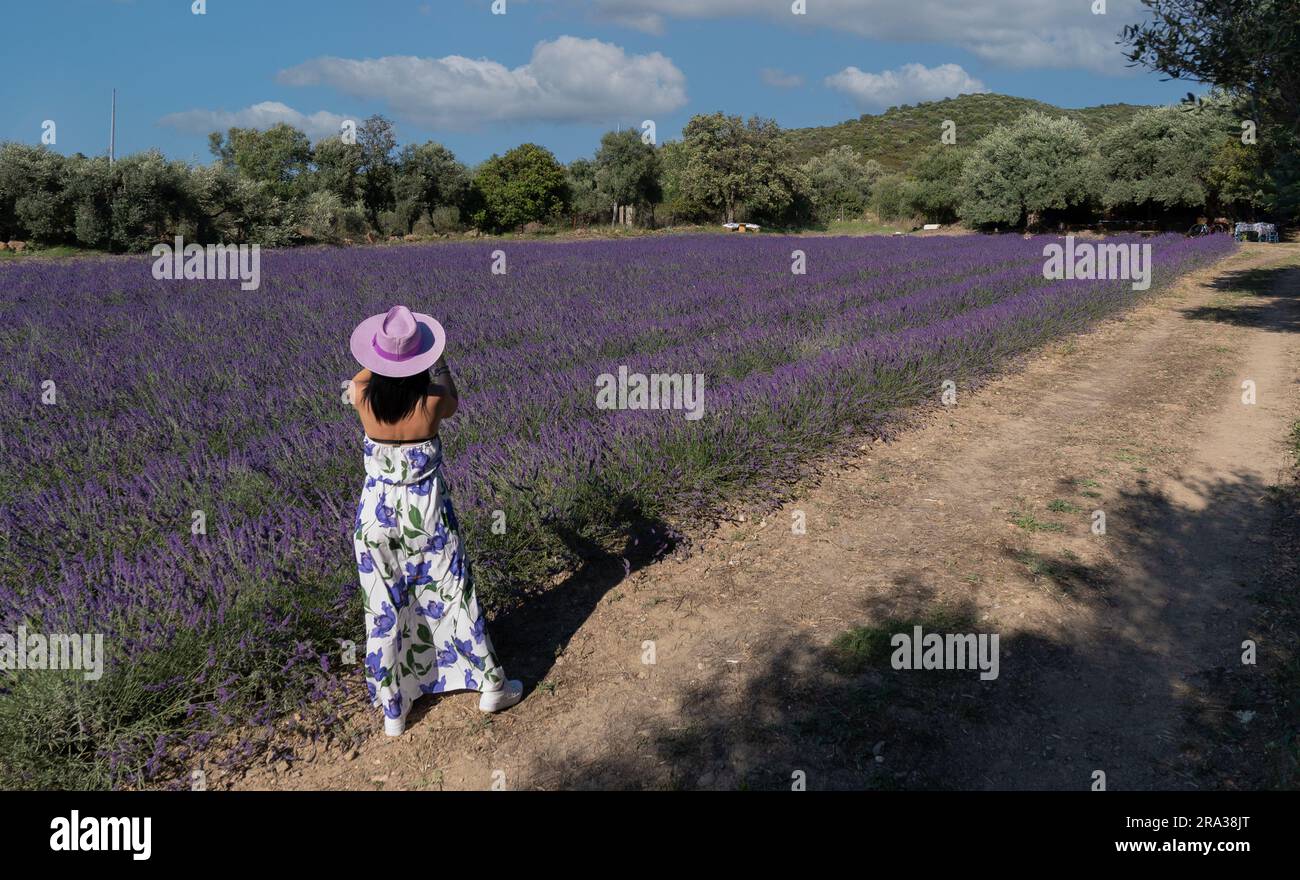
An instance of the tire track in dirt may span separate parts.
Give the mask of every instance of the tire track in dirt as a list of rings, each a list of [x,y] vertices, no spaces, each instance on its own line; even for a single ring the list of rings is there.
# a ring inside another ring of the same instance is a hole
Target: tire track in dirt
[[[518,709],[488,720],[478,716],[473,696],[453,695],[421,707],[406,736],[393,741],[370,733],[373,720],[364,712],[352,722],[369,737],[347,758],[329,751],[285,774],[259,769],[233,784],[243,788],[684,788],[789,787],[793,773],[804,772],[809,788],[1087,788],[1100,769],[1111,788],[1185,788],[1210,784],[1205,765],[1220,760],[1237,719],[1222,700],[1225,679],[1247,673],[1237,660],[1251,612],[1250,593],[1267,563],[1268,488],[1285,464],[1284,435],[1300,411],[1300,315],[1296,306],[1298,247],[1253,245],[1123,317],[1051,347],[888,444],[876,443],[778,511],[721,527],[686,559],[665,561],[631,573],[594,569],[585,588],[563,588],[494,628],[494,638],[512,675],[524,674],[532,693]],[[827,647],[846,628],[939,616],[1001,637],[1001,675],[985,683],[972,672],[910,673],[872,666],[848,674],[831,667]],[[1244,379],[1256,382],[1257,404],[1240,402]],[[1106,535],[1092,534],[1092,510],[1106,513]],[[806,535],[790,529],[796,510],[807,519]],[[642,663],[648,641],[657,662]]]

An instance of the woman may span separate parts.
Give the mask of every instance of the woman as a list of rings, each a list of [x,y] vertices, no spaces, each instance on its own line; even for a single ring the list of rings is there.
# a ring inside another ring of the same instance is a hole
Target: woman
[[[437,431],[440,422],[456,413],[459,395],[442,355],[445,345],[444,329],[431,317],[397,306],[362,322],[351,335],[351,352],[363,368],[353,379],[348,390],[364,429],[366,480],[357,511],[354,536],[360,579],[366,599],[366,678],[372,704],[383,709],[385,733],[394,737],[404,732],[407,712],[420,695],[461,690],[480,691],[480,708],[486,712],[498,712],[520,702],[523,690],[520,680],[507,680],[491,646],[461,545],[458,525],[441,469],[442,451]]]

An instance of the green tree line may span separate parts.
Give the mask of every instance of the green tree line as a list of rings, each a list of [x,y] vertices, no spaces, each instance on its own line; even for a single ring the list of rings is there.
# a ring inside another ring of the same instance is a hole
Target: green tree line
[[[1271,143],[1286,135],[1276,123],[1247,133],[1238,102],[1216,93],[1194,104],[1143,109],[1095,135],[1076,119],[1032,110],[968,143],[959,127],[945,140],[942,126],[902,171],[892,171],[845,143],[800,161],[790,139],[773,120],[714,114],[694,116],[678,139],[656,146],[635,129],[605,133],[593,155],[564,165],[544,147],[527,143],[469,168],[441,143],[398,145],[390,120],[372,115],[348,138],[335,136],[312,143],[306,134],[283,123],[265,130],[235,128],[209,136],[213,162],[197,165],[167,159],[156,150],[133,154],[110,164],[106,157],[64,156],[41,146],[0,143],[0,237],[115,251],[140,251],[180,234],[194,241],[248,241],[270,246],[474,229],[493,233],[550,226],[611,224],[644,226],[747,221],[784,228],[804,228],[871,215],[883,220],[966,224],[978,228],[1032,228],[1110,218],[1169,225],[1199,216],[1240,218],[1293,217],[1300,202],[1300,188]]]

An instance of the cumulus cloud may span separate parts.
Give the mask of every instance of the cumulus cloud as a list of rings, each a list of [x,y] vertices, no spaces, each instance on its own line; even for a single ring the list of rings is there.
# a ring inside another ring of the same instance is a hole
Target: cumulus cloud
[[[605,122],[619,118],[641,119],[676,110],[686,103],[686,78],[670,59],[658,52],[630,56],[621,47],[597,40],[563,36],[537,44],[528,63],[514,68],[486,58],[389,56],[373,59],[320,57],[280,72],[277,79],[284,84],[299,86],[325,85],[355,97],[386,102],[397,116],[434,127],[464,129],[495,122]]]
[[[188,132],[201,134],[233,127],[267,129],[279,123],[286,123],[303,131],[314,139],[337,134],[346,117],[324,111],[319,111],[310,115],[302,113],[280,102],[266,101],[235,111],[195,109],[166,115],[159,120],[159,124]]]
[[[963,94],[988,92],[987,88],[979,80],[972,77],[958,64],[944,64],[929,68],[921,64],[908,63],[895,70],[870,73],[851,66],[825,79],[826,85],[851,97],[862,108],[882,108],[894,105],[931,101]]]
[[[809,0],[806,15],[792,15],[790,2],[780,0],[590,0],[596,17],[656,34],[663,31],[671,19],[758,17],[789,25],[826,28],[874,39],[905,42],[943,43],[965,49],[986,60],[1012,68],[1083,68],[1114,74],[1127,73],[1116,39],[1124,25],[1145,19],[1146,13],[1138,0],[1108,0],[1106,14],[1095,15],[1088,0],[899,0]]]
[[[777,68],[764,68],[761,72],[761,78],[764,84],[777,88],[787,89],[801,87],[804,83],[804,79],[801,75],[789,74]]]

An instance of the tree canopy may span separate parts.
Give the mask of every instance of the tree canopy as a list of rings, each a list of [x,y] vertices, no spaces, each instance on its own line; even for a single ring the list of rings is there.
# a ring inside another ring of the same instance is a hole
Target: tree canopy
[[[558,216],[564,209],[568,197],[565,170],[550,151],[530,142],[515,148],[500,156],[495,155],[481,165],[474,178],[474,186],[481,205],[475,215],[475,224],[497,231],[513,229],[531,222],[542,222]]]
[[[997,128],[975,146],[962,171],[960,187],[960,213],[963,219],[975,225],[1037,226],[1047,211],[1061,211],[1087,203],[1092,195],[1094,169],[1088,135],[1080,122],[1065,118],[1052,118],[1040,113],[1029,113],[1010,125]]]

